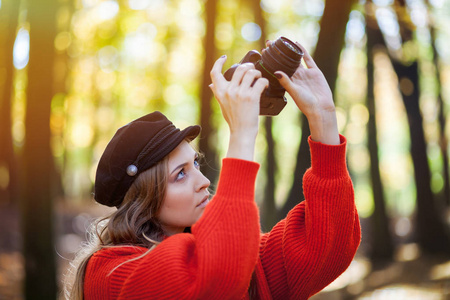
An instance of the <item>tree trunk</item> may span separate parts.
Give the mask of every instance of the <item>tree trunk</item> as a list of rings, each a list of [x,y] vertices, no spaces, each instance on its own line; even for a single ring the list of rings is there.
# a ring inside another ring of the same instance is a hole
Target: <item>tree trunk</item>
[[[375,47],[382,45],[384,42],[383,37],[376,21],[373,17],[366,14],[367,54],[367,96],[366,103],[369,111],[368,130],[368,146],[371,164],[370,169],[371,180],[374,200],[374,211],[371,217],[371,249],[369,255],[374,264],[392,260],[393,256],[394,248],[389,228],[389,219],[387,215],[386,210],[383,188],[379,167],[376,117],[374,90],[374,57]]]
[[[69,62],[70,58],[67,49],[59,53],[56,52],[54,62],[55,66],[54,83],[54,94],[60,94],[56,101],[52,102],[53,109],[57,111],[56,114],[63,114],[64,108],[68,94],[67,85],[67,79],[69,75]],[[64,151],[63,158],[63,163],[61,167],[52,168],[53,173],[52,178],[53,185],[52,187],[56,196],[64,201],[66,201],[64,186],[62,179],[66,167],[67,155],[67,151]],[[71,17],[75,10],[75,3],[72,1],[68,1],[57,8],[60,10],[67,10]],[[70,16],[65,23],[60,23],[58,28],[56,28],[56,32],[70,32],[71,18]],[[64,141],[64,127],[59,130],[53,132],[53,139],[57,138]],[[70,119],[71,112],[64,112],[64,118],[67,124]],[[96,128],[94,128],[95,135],[98,133]]]
[[[205,57],[201,89],[201,100],[200,123],[202,130],[199,141],[199,148],[205,155],[205,166],[201,169],[205,176],[212,182],[213,186],[218,178],[219,170],[216,151],[212,144],[214,144],[213,140],[218,138],[213,136],[213,130],[211,122],[213,113],[212,112],[211,105],[212,93],[208,85],[211,83],[210,72],[215,61],[216,49],[214,41],[215,41],[215,26],[216,14],[217,0],[206,0],[205,5],[206,31],[204,42]]]
[[[16,203],[18,198],[17,182],[18,178],[17,174],[18,167],[13,147],[11,109],[14,72],[13,61],[13,49],[15,40],[18,21],[19,8],[20,2],[15,0],[9,0],[3,2],[0,12],[0,44],[4,46],[0,48],[0,141],[0,167],[7,168],[9,179],[3,179],[6,189],[0,185],[0,205]]]
[[[321,22],[321,29],[319,35],[318,42],[314,54],[315,62],[322,71],[329,84],[332,91],[334,92],[337,77],[339,60],[341,51],[344,45],[345,37],[345,30],[354,0],[337,1],[327,0]],[[297,157],[297,162],[294,174],[293,183],[288,197],[281,211],[280,218],[284,218],[289,211],[300,201],[304,200],[302,183],[302,177],[306,170],[310,165],[310,157],[309,146],[307,140],[310,134],[309,125],[305,116],[302,114],[301,118],[302,122],[302,135]]]
[[[443,216],[437,206],[430,186],[431,180],[427,154],[427,148],[423,126],[423,120],[420,109],[419,102],[419,75],[417,61],[410,65],[406,66],[394,60],[391,60],[395,71],[399,80],[409,80],[414,88],[411,94],[401,90],[402,94],[402,98],[408,117],[410,131],[411,145],[411,153],[414,169],[414,174],[417,192],[417,226],[416,226],[418,242],[424,252],[431,254],[442,252],[443,253],[450,253],[450,240],[446,226],[443,220]]]
[[[270,231],[277,222],[278,220],[278,211],[275,204],[275,190],[276,186],[275,181],[275,177],[277,170],[277,166],[275,158],[275,143],[272,132],[272,117],[266,117],[264,120],[265,134],[267,145],[267,149],[265,165],[266,172],[266,181],[264,191],[263,206],[261,212],[261,224],[264,231]]]
[[[438,119],[440,131],[439,142],[441,153],[443,160],[443,169],[444,185],[442,194],[444,199],[447,206],[450,206],[450,188],[449,159],[447,150],[448,146],[448,140],[446,136],[445,130],[446,122],[446,116],[444,115],[445,107],[444,102],[442,96],[442,83],[439,64],[439,54],[438,54],[435,42],[436,40],[436,31],[433,23],[430,27],[431,42],[431,46],[433,50],[433,61],[435,66],[436,72],[436,78],[438,82],[437,88],[438,90],[437,94],[438,108]],[[428,7],[428,11],[430,11],[429,1],[426,1]]]
[[[28,71],[27,103],[25,124],[26,132],[24,150],[24,172],[22,212],[23,234],[24,242],[23,246],[25,262],[25,299],[56,299],[57,291],[54,241],[53,236],[53,218],[51,186],[51,179],[53,164],[50,145],[50,111],[53,92],[53,73],[54,51],[56,0],[28,1],[28,13],[30,28],[30,49]]]
[[[266,139],[267,149],[265,163],[265,172],[266,180],[261,212],[261,226],[264,232],[271,230],[278,220],[278,212],[275,203],[275,191],[276,189],[275,176],[277,172],[277,168],[275,156],[275,141],[272,132],[273,117],[264,117],[265,139]],[[258,24],[261,30],[261,36],[258,45],[258,49],[266,48],[265,42],[267,38],[266,29],[266,25],[259,0],[252,0],[252,9],[254,13],[255,23]]]
[[[418,62],[407,65],[391,57],[391,62],[396,73],[399,81],[409,81],[413,88],[411,91],[400,88],[409,123],[411,143],[411,154],[413,162],[414,172],[417,194],[416,232],[419,244],[424,252],[429,254],[440,253],[450,253],[450,237],[447,226],[440,208],[431,190],[431,176],[428,162],[426,141],[423,126],[423,120],[420,108],[419,101],[420,92]],[[406,3],[402,0],[397,0],[395,10],[399,23],[400,31],[403,42],[408,41],[413,39],[413,33],[407,19],[403,18],[406,13]]]

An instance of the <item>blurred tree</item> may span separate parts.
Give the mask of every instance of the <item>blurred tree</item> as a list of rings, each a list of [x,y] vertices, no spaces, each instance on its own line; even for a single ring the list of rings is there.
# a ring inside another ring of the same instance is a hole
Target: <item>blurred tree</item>
[[[2,2],[0,13],[0,45],[4,45],[0,49],[0,143],[0,173],[2,168],[6,169],[7,173],[0,174],[0,181],[5,181],[0,184],[0,204],[8,204],[15,203],[18,197],[17,184],[18,165],[15,156],[13,147],[11,110],[14,72],[13,59],[13,48],[17,29],[20,1],[14,0],[7,0]]]
[[[410,131],[411,145],[411,153],[414,169],[414,175],[417,192],[416,225],[416,231],[419,244],[424,252],[431,254],[441,252],[446,254],[450,253],[450,239],[448,235],[448,230],[443,220],[442,210],[438,210],[436,200],[431,189],[431,178],[427,155],[427,148],[424,131],[422,124],[423,120],[419,104],[419,97],[420,93],[419,86],[419,78],[418,63],[414,62],[409,65],[405,65],[396,60],[392,60],[392,64],[400,82],[408,81],[412,84],[413,88],[412,92],[400,86],[403,101],[408,117]]]
[[[56,50],[54,62],[54,85],[53,92],[59,96],[54,98],[51,104],[52,108],[51,113],[53,121],[52,123],[57,125],[51,126],[52,132],[52,138],[61,144],[64,139],[64,121],[69,118],[68,113],[63,112],[68,90],[67,80],[69,72],[69,64],[70,62],[67,50],[71,43],[70,28],[70,24],[71,18],[75,10],[74,1],[66,0],[62,0],[60,5],[56,13],[56,29],[57,33],[55,40],[55,46]],[[64,162],[59,168],[52,168],[53,173],[52,176],[53,188],[56,195],[60,196],[64,200],[64,188],[62,180],[65,166]],[[62,148],[62,144],[58,146]],[[63,155],[67,153],[65,150]]]
[[[419,103],[420,98],[419,71],[417,61],[409,62],[401,53],[394,55],[395,52],[389,52],[392,65],[397,75],[399,83],[399,88],[408,118],[411,143],[411,154],[414,170],[414,175],[417,193],[416,225],[416,231],[418,242],[424,252],[430,254],[442,252],[447,254],[450,253],[450,238],[447,226],[444,221],[444,217],[435,198],[431,188],[431,177],[427,154],[427,145],[423,125],[423,118]],[[396,0],[394,4],[394,11],[396,12],[403,44],[413,40],[412,23],[408,16],[404,0]]]
[[[440,64],[438,52],[436,46],[436,33],[434,19],[433,21],[431,10],[431,6],[428,0],[426,0],[428,15],[429,13],[430,27],[430,45],[433,51],[433,60],[435,68],[436,78],[438,82],[437,87],[438,114],[438,119],[440,131],[439,142],[441,153],[443,160],[443,171],[444,185],[442,194],[446,204],[450,207],[450,187],[449,160],[447,148],[448,148],[448,141],[445,130],[447,120],[445,113],[445,107],[442,95],[442,85],[440,68]]]
[[[347,0],[343,1],[327,0],[325,4],[324,12],[321,21],[318,42],[314,54],[315,62],[322,71],[333,93],[335,91],[335,87],[340,56],[341,51],[343,47],[345,38],[345,31],[350,12],[353,4],[356,0]],[[310,134],[309,125],[306,118],[302,113],[301,117],[302,127],[302,135],[297,157],[297,161],[294,173],[292,186],[287,199],[278,217],[283,218],[299,201],[304,199],[303,192],[303,188],[301,184],[303,175],[310,166],[310,154],[307,139]]]
[[[53,236],[53,197],[51,191],[51,179],[53,162],[50,145],[50,115],[51,101],[53,96],[54,70],[54,42],[56,29],[55,15],[58,4],[58,0],[44,0],[40,1],[27,1],[27,7],[30,30],[30,47],[28,71],[28,83],[25,128],[26,132],[23,157],[24,165],[22,210],[23,234],[23,247],[25,262],[25,299],[56,299],[57,291],[54,241]]]
[[[263,230],[271,230],[275,224],[279,221],[278,217],[279,213],[276,207],[275,202],[275,192],[276,184],[275,179],[277,172],[277,166],[275,156],[275,140],[273,136],[272,129],[273,121],[272,117],[265,117],[264,119],[265,137],[267,145],[267,148],[265,164],[266,172],[265,170],[266,180],[264,191],[264,196],[262,205],[261,216],[261,222]]]
[[[383,262],[392,260],[394,252],[394,248],[389,226],[389,219],[387,215],[385,201],[384,192],[380,172],[379,165],[376,115],[374,91],[374,58],[376,50],[383,44],[383,37],[377,23],[374,13],[372,9],[373,3],[368,0],[365,11],[367,43],[366,47],[367,57],[367,94],[366,103],[369,112],[368,129],[368,147],[370,158],[370,172],[373,195],[374,203],[374,210],[371,216],[371,229],[369,237],[371,246],[369,255],[376,269]]]
[[[212,141],[213,137],[213,130],[211,122],[213,113],[211,108],[212,92],[208,85],[211,83],[210,72],[215,61],[216,50],[215,41],[215,29],[217,0],[206,0],[204,14],[206,21],[206,33],[204,39],[204,46],[205,56],[201,86],[201,93],[200,97],[201,101],[200,106],[200,123],[202,130],[199,140],[199,147],[205,155],[205,164],[202,171],[212,184],[216,182],[219,170],[216,151]]]
[[[278,212],[275,203],[275,190],[276,186],[275,177],[277,172],[277,168],[275,156],[275,142],[272,131],[272,127],[273,121],[272,117],[265,117],[264,120],[265,136],[267,148],[265,163],[266,173],[265,171],[266,180],[261,212],[261,223],[263,230],[271,230],[278,220]],[[258,41],[258,46],[260,50],[266,48],[265,42],[267,39],[266,26],[266,22],[264,18],[262,9],[260,4],[261,0],[254,0],[251,2],[254,15],[254,22],[261,28],[261,36]]]

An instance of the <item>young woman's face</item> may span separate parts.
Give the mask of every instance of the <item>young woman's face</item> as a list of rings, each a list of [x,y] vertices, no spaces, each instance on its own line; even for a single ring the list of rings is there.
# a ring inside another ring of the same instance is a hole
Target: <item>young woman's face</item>
[[[168,161],[168,181],[166,193],[159,215],[159,219],[166,235],[172,235],[178,233],[183,232],[185,228],[193,225],[201,216],[205,208],[209,201],[209,192],[207,189],[211,182],[200,172],[198,161],[198,153],[190,146],[188,142],[183,141],[169,154]]]

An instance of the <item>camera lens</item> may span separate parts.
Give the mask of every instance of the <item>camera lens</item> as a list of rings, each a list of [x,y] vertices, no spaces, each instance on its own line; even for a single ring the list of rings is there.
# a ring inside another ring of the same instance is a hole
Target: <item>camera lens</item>
[[[224,73],[224,77],[230,81],[237,67],[241,64],[250,62],[255,65],[255,68],[261,72],[262,77],[266,78],[270,82],[266,90],[261,94],[260,105],[260,115],[273,116],[278,115],[285,106],[287,102],[285,96],[285,90],[273,72],[282,71],[290,77],[293,75],[299,66],[304,53],[299,46],[283,36],[276,40],[267,48],[263,51],[262,55],[256,50],[249,51],[239,63],[235,64]]]
[[[300,63],[303,53],[301,49],[294,43],[288,39],[284,37],[280,37],[267,48],[262,55],[260,63],[262,67],[272,75],[274,72],[279,70],[285,72],[289,77],[292,76],[295,71],[298,67]]]
[[[302,55],[302,53],[300,49],[294,44],[288,40],[282,38],[282,42],[292,51],[298,54],[298,55]]]

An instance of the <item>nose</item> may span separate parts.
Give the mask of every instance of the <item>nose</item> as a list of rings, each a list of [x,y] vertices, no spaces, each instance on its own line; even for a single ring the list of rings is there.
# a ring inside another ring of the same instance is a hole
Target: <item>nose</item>
[[[206,177],[203,174],[200,170],[197,170],[198,178],[197,177],[198,183],[197,181],[197,186],[196,190],[199,191],[200,191],[209,187],[210,185],[210,180]]]

